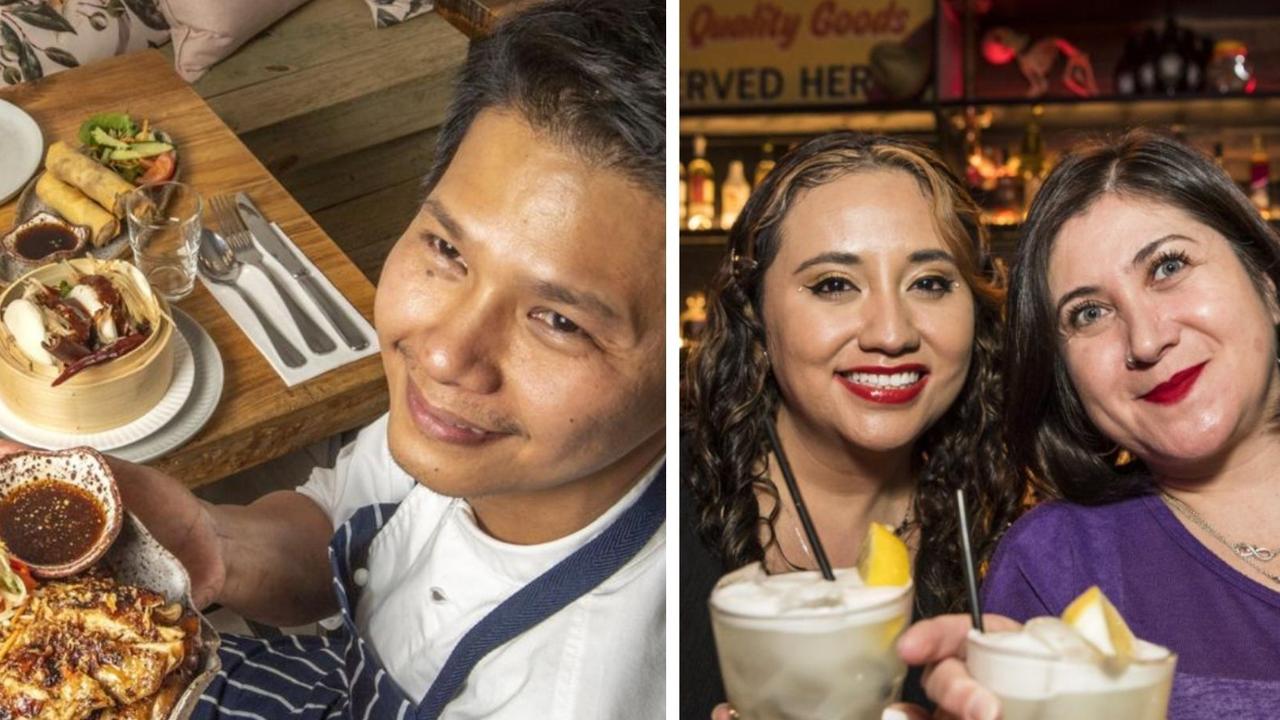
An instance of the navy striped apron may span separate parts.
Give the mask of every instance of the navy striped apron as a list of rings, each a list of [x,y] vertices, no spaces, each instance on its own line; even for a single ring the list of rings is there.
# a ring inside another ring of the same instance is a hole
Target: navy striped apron
[[[361,507],[336,533],[328,548],[343,626],[331,636],[285,636],[267,639],[224,635],[219,653],[223,668],[202,695],[192,718],[225,718],[322,720],[326,718],[435,720],[462,688],[471,670],[486,654],[559,611],[618,571],[648,542],[665,520],[665,467],[635,503],[598,536],[502,602],[459,640],[425,696],[415,703],[401,691],[356,629],[354,618],[361,587],[352,579],[355,572],[365,567],[371,541],[399,506],[390,504]]]

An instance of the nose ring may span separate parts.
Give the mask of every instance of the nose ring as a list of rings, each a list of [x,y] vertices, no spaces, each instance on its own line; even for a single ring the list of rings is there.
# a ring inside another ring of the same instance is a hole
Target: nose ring
[[[1137,362],[1135,358],[1131,355],[1126,355],[1125,361],[1125,367],[1131,371],[1137,367]]]

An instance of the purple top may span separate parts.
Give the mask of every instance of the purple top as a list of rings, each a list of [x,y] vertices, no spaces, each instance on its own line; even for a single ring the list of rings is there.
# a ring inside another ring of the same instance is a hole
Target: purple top
[[[1101,506],[1087,507],[1064,502],[1045,503],[1019,520],[1000,542],[983,585],[984,610],[1024,621],[1034,616],[1059,615],[1072,600],[1091,585],[1099,585],[1139,638],[1171,648],[1178,656],[1169,716],[1173,720],[1200,718],[1276,718],[1280,708],[1280,592],[1250,579],[1220,559],[1191,535],[1158,496],[1150,495]]]

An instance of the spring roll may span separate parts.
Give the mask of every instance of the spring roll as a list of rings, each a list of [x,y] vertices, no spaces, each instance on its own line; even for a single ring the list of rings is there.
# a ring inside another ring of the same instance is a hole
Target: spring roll
[[[114,216],[74,187],[59,180],[50,172],[44,172],[38,180],[35,189],[38,198],[70,223],[90,228],[90,239],[94,247],[101,247],[115,237],[119,230],[119,224]]]
[[[65,142],[59,141],[50,145],[45,159],[46,169],[60,180],[78,189],[118,218],[124,218],[123,200],[126,195],[135,187],[114,172],[75,150]]]

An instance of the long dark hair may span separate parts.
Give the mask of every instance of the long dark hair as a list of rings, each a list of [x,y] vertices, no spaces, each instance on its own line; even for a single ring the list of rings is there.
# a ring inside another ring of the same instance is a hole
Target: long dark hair
[[[980,560],[989,556],[998,537],[1020,510],[1022,493],[1015,474],[1010,469],[1000,433],[1002,326],[1003,287],[987,252],[987,238],[976,206],[936,154],[925,148],[899,139],[845,132],[818,137],[788,153],[754,191],[729,234],[730,250],[712,283],[706,332],[688,361],[684,413],[684,433],[692,464],[683,471],[693,496],[696,528],[703,542],[728,568],[763,559],[766,548],[777,541],[772,534],[779,511],[778,493],[767,473],[768,444],[763,426],[777,411],[780,394],[764,359],[765,336],[761,317],[763,276],[784,241],[780,225],[802,192],[856,172],[881,169],[904,171],[914,178],[932,205],[936,226],[975,298],[975,346],[969,371],[957,401],[916,443],[920,469],[912,514],[921,531],[915,582],[932,590],[947,611],[963,607],[961,556],[953,500],[955,488],[964,488],[974,511],[974,548]],[[771,515],[761,519],[757,490],[774,497]],[[762,522],[768,539],[761,543]]]
[[[1244,266],[1256,289],[1265,296],[1265,276],[1280,286],[1280,240],[1232,180],[1205,155],[1173,139],[1142,130],[1129,132],[1113,142],[1096,141],[1066,156],[1050,174],[1034,201],[1023,229],[1009,293],[1006,414],[1010,449],[1014,461],[1031,472],[1030,478],[1041,495],[1096,505],[1149,491],[1148,473],[1140,460],[1117,466],[1119,448],[1101,433],[1088,418],[1066,371],[1048,285],[1049,255],[1064,223],[1083,213],[1103,194],[1114,193],[1140,198],[1178,208],[1225,237]]]

